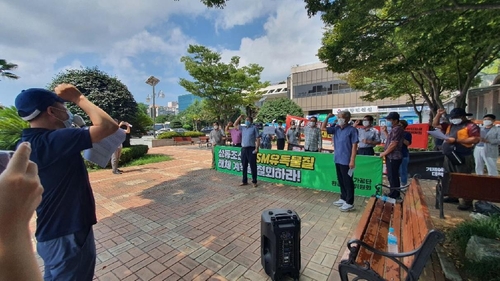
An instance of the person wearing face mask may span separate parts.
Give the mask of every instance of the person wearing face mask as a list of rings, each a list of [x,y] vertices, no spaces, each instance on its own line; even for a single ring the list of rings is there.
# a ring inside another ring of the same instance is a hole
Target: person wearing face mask
[[[293,121],[291,124],[291,127],[287,130],[286,134],[286,138],[288,143],[288,150],[293,150],[293,146],[295,145],[299,145],[299,140],[298,138],[300,133],[296,127],[296,125]]]
[[[238,118],[234,123],[234,124],[231,122],[228,123],[225,129],[225,131],[230,133],[232,144],[235,147],[241,147],[241,142],[242,134],[240,128],[240,118]]]
[[[326,126],[328,121],[334,114],[330,113],[322,124],[321,130],[333,135],[332,141],[335,148],[334,159],[338,182],[341,190],[341,195],[339,200],[332,203],[334,205],[339,207],[340,211],[345,212],[352,210],[354,201],[354,192],[355,188],[353,178],[353,173],[355,166],[355,160],[358,148],[359,137],[358,134],[358,130],[349,124],[351,113],[348,111],[343,111],[339,113],[336,126],[328,127]]]
[[[500,128],[493,125],[495,121],[496,116],[492,114],[486,114],[483,118],[483,126],[480,130],[480,142],[476,145],[474,149],[475,169],[477,175],[484,175],[484,166],[486,165],[488,175],[493,176],[498,176],[498,172],[496,163],[499,155],[498,148],[500,141]]]
[[[213,130],[210,132],[209,136],[209,140],[212,145],[212,169],[215,169],[215,157],[214,150],[216,145],[224,145],[225,143],[225,135],[223,130],[219,127],[219,123],[214,121],[213,126]]]
[[[448,138],[444,141],[442,149],[445,156],[444,158],[443,167],[446,173],[464,173],[469,174],[473,173],[475,168],[473,152],[474,146],[476,144],[480,141],[480,128],[466,117],[472,115],[467,113],[463,108],[454,108],[449,114],[450,124],[443,126],[440,125],[436,126],[435,121],[438,120],[446,113],[445,109],[438,109],[433,125],[437,128],[445,131]],[[454,203],[459,202],[458,209],[461,210],[468,210],[472,208],[472,200],[468,200],[446,197],[443,202],[450,203]],[[443,189],[448,190],[447,186],[448,182],[442,181]]]
[[[383,128],[382,131],[387,137],[384,150],[380,155],[380,157],[386,157],[386,165],[387,175],[390,185],[390,187],[397,188],[401,187],[399,171],[402,161],[403,156],[402,151],[403,142],[404,138],[404,130],[400,123],[399,119],[400,119],[399,113],[395,112],[391,112],[386,116],[387,123],[387,127],[392,127],[392,128],[389,134],[387,128]],[[396,189],[392,189],[388,196],[395,199],[400,199],[400,191]]]
[[[35,235],[37,240],[37,251],[44,262],[44,280],[93,280],[96,257],[96,250],[92,226],[97,223],[95,203],[86,168],[81,152],[117,131],[119,126],[108,114],[88,100],[74,85],[62,84],[56,87],[54,92],[39,88],[33,88],[22,91],[14,100],[19,116],[24,120],[29,122],[30,128],[23,130],[21,141],[30,143],[32,148],[30,160],[37,164],[40,181],[44,188],[41,202],[37,209],[37,226]],[[81,128],[72,128],[72,115],[65,107],[65,102],[72,102],[81,108],[90,118],[92,126]]]
[[[375,155],[374,148],[377,145],[381,143],[380,132],[372,126],[374,119],[372,115],[367,115],[363,117],[362,128],[358,128],[359,144],[357,154],[360,155],[366,155],[371,156]],[[359,119],[354,123],[354,127],[357,127],[359,124]]]
[[[322,147],[322,140],[321,129],[317,127],[317,118],[313,116],[314,117],[311,117],[306,127],[304,127],[304,135],[305,139],[304,150],[307,151],[313,152],[317,152],[321,151]]]
[[[247,115],[245,122],[245,126],[239,126],[242,133],[242,146],[241,151],[242,173],[242,182],[239,186],[244,186],[248,185],[248,166],[249,164],[251,169],[252,181],[253,187],[257,187],[257,153],[259,152],[259,148],[261,139],[260,138],[258,129],[253,123],[253,118]],[[237,119],[239,120],[243,118],[243,114]]]

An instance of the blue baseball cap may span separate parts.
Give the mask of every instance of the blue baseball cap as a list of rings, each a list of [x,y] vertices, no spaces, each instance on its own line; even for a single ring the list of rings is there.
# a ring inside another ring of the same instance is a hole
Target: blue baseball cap
[[[31,89],[24,90],[16,97],[15,102],[15,106],[18,110],[18,114],[23,120],[28,121],[32,120],[36,117],[42,112],[43,112],[50,106],[57,102],[65,103],[66,101],[62,99],[53,92],[42,88],[29,88]]]

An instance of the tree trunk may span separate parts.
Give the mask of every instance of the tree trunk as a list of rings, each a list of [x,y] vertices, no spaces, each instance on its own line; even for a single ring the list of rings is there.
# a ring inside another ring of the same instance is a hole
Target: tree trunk
[[[466,100],[467,94],[465,93],[461,93],[456,97],[455,102],[455,107],[458,108],[463,108],[465,109],[467,105]]]

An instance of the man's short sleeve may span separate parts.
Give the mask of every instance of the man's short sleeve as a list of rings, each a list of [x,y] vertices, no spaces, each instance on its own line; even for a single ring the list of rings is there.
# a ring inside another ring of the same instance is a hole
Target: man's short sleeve
[[[412,134],[408,132],[405,132],[404,136],[405,140],[407,140],[410,144],[411,146],[412,140]]]
[[[47,141],[49,148],[47,151],[57,151],[58,155],[68,156],[69,155],[73,155],[87,149],[92,148],[92,143],[90,135],[88,128],[67,128],[55,130],[49,133]]]
[[[352,133],[350,135],[350,139],[351,143],[356,144],[354,143],[359,143],[358,131],[357,129],[353,127],[355,129],[351,130]]]
[[[256,129],[258,128],[254,126],[254,130],[256,138],[260,138],[258,129]]]
[[[335,134],[335,130],[336,126],[329,126],[331,127],[327,127],[326,130],[328,134]]]

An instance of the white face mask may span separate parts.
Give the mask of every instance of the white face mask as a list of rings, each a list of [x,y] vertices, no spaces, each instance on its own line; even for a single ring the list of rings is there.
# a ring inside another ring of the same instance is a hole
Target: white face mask
[[[339,118],[338,121],[338,125],[343,126],[345,123],[345,119],[343,118]]]
[[[312,121],[310,123],[309,121],[309,126],[312,127],[314,127],[316,124],[316,122]]]
[[[491,126],[493,124],[492,120],[483,120],[483,125],[487,126]]]
[[[213,127],[216,131],[219,127],[218,125],[214,125]]]
[[[370,125],[370,121],[364,121],[363,120],[362,125],[366,127]]]
[[[462,119],[460,118],[453,118],[455,119],[451,119],[450,122],[455,125],[457,125],[461,123],[462,123]]]

